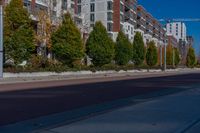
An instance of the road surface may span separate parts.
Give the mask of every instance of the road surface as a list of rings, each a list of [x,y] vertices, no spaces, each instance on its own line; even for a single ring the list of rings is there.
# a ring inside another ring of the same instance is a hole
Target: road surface
[[[129,77],[122,78],[118,77],[120,79],[115,78],[111,80],[110,78],[98,79],[86,79],[87,81],[83,79],[79,81],[71,81],[78,84],[70,84],[70,81],[53,81],[22,83],[6,85],[1,85],[0,101],[0,132],[5,131],[6,127],[1,129],[1,127],[5,127],[8,125],[14,124],[28,120],[51,115],[69,111],[71,111],[71,118],[68,119],[74,119],[83,118],[92,114],[104,112],[114,110],[123,106],[126,106],[134,104],[126,101],[120,102],[120,100],[136,96],[146,96],[147,99],[175,93],[186,90],[191,88],[191,86],[196,85],[200,83],[200,73],[192,73],[190,74],[186,74],[166,76],[154,77],[139,78]],[[94,106],[94,107],[87,112],[77,115],[78,114],[73,114],[73,110]],[[97,110],[94,105],[100,105],[103,104],[106,106],[100,106]],[[119,102],[112,103],[112,101],[117,101],[115,100],[119,100]],[[43,125],[34,125],[39,128]],[[18,88],[16,90],[10,91],[14,88]],[[45,89],[43,85],[47,86]],[[40,86],[37,89],[36,86]],[[9,91],[5,91],[7,88]],[[110,102],[107,106],[106,104]]]

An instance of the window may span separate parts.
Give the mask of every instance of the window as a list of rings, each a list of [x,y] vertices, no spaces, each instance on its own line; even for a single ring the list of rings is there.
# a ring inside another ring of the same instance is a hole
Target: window
[[[90,27],[94,27],[94,24],[90,24]]]
[[[57,1],[55,0],[53,0],[53,7],[56,7],[57,5]]]
[[[78,9],[76,10],[78,10],[78,14],[82,13],[81,12],[81,5],[78,5]]]
[[[131,27],[131,34],[133,34],[133,27]]]
[[[62,0],[62,8],[63,10],[67,10],[67,0]]]
[[[112,1],[108,1],[107,4],[107,10],[112,10],[113,9],[113,5]]]
[[[111,23],[107,23],[107,30],[109,31],[113,31],[113,24]]]
[[[90,5],[90,11],[93,12],[95,11],[95,5],[96,4],[92,3]]]
[[[107,19],[108,21],[112,21],[113,20],[113,16],[112,12],[108,12],[107,15]]]
[[[74,4],[71,4],[71,8],[74,8]]]
[[[95,17],[94,14],[90,14],[90,21],[93,22],[95,21]]]
[[[76,3],[81,3],[81,0],[77,0],[79,1]]]

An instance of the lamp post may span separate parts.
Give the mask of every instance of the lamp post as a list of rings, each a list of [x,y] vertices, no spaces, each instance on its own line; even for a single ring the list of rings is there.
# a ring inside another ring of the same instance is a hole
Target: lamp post
[[[175,53],[174,46],[172,50],[174,51],[172,51],[173,53],[172,52],[173,56],[173,67],[175,67]]]
[[[3,7],[4,6],[0,5],[0,78],[3,78]]]
[[[160,47],[160,66],[162,70],[162,65],[163,61],[162,57],[163,59],[162,52],[162,48],[163,48],[161,44]]]
[[[164,50],[164,71],[166,71],[166,46],[167,44],[165,39]]]

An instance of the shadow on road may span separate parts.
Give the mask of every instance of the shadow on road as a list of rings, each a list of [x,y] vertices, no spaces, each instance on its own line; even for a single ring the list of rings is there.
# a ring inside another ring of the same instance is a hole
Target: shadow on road
[[[108,111],[124,106],[137,103],[145,101],[145,99],[157,97],[182,91],[191,88],[191,86],[199,83],[200,79],[200,74],[186,74],[184,75],[170,76],[138,79],[134,79],[117,81],[113,81],[98,83],[91,83],[75,85],[61,86],[45,88],[38,88],[29,90],[25,90],[9,92],[4,92],[0,93],[0,126],[11,124],[22,121],[49,115],[62,112],[71,111],[71,114],[69,114],[68,118],[75,119],[96,113]],[[85,112],[75,111],[74,112],[71,110],[92,106],[83,111]],[[136,100],[134,101],[127,98],[134,97],[137,99],[144,99],[142,101]],[[98,104],[98,107],[93,106]],[[63,121],[67,119],[63,119]]]

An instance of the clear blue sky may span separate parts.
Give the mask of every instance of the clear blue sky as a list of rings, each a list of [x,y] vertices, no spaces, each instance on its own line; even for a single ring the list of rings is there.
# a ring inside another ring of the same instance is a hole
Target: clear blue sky
[[[200,18],[200,0],[138,0],[139,4],[143,5],[147,11],[151,13],[154,17],[159,19],[160,18]],[[200,48],[200,22],[188,22],[186,23],[187,29],[187,33],[188,35],[192,35],[194,37],[195,41],[194,47],[196,51],[196,54],[199,54]]]

